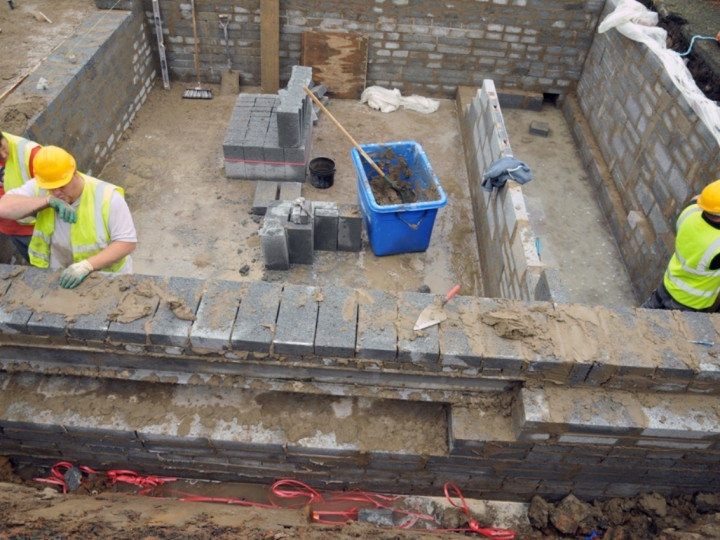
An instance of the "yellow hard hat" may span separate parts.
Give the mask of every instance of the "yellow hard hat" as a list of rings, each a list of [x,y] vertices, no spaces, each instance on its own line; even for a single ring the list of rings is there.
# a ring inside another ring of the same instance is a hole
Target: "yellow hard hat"
[[[76,171],[76,162],[72,155],[63,149],[56,146],[45,146],[38,151],[34,159],[33,163],[35,179],[39,187],[48,190],[56,189],[64,186],[70,182]]]
[[[705,187],[702,191],[697,201],[699,207],[706,212],[713,214],[720,214],[720,178]]]

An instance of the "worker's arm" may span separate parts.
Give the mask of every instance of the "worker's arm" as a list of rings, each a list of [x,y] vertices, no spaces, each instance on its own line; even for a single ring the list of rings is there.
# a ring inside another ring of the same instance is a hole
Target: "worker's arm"
[[[33,215],[49,206],[47,196],[27,196],[15,194],[5,194],[0,200],[0,218],[4,218],[14,220],[18,220]]]
[[[136,242],[113,241],[103,250],[87,259],[90,264],[92,264],[93,270],[101,270],[119,261],[124,257],[133,252],[136,246]]]
[[[14,220],[18,220],[33,215],[46,208],[51,207],[57,211],[60,218],[69,223],[75,223],[77,219],[76,211],[66,202],[51,195],[35,196],[22,195],[14,193],[10,193],[0,198],[0,217]]]
[[[108,246],[98,253],[82,261],[73,264],[64,269],[60,277],[60,285],[64,288],[73,288],[80,284],[93,270],[101,270],[112,265],[131,253],[136,248],[136,242],[112,241]]]

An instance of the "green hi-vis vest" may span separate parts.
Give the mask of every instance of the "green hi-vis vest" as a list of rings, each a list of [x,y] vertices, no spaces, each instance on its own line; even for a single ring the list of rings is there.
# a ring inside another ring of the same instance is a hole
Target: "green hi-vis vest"
[[[709,267],[714,257],[720,253],[720,231],[709,224],[702,218],[702,210],[694,203],[680,214],[677,223],[677,232],[675,252],[671,259],[664,277],[664,285],[673,298],[678,302],[693,309],[701,310],[712,306],[720,289],[720,270],[711,270]]]
[[[85,181],[77,213],[77,222],[71,225],[70,237],[74,264],[97,254],[110,244],[111,240],[108,228],[111,195],[115,189],[124,197],[124,191],[118,187],[78,172]],[[29,258],[32,265],[45,268],[49,267],[50,261],[50,240],[54,231],[55,221],[55,209],[47,208],[38,212],[34,231],[29,247]],[[126,263],[127,257],[123,257],[120,261],[108,267],[99,270],[110,272],[119,272]],[[40,188],[36,186],[36,194],[40,195]]]
[[[4,181],[4,188],[6,192],[12,189],[20,187],[31,179],[30,172],[30,161],[32,150],[40,145],[18,136],[12,135],[7,133],[3,133],[4,138],[8,141],[9,154],[5,164]],[[36,221],[31,217],[18,220],[18,224],[31,225]]]

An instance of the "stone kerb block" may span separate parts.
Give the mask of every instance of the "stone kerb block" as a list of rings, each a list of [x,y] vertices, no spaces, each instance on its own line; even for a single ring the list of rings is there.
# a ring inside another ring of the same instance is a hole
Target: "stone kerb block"
[[[321,299],[319,303],[319,310],[315,342],[315,354],[319,356],[328,356],[350,358],[354,358],[357,322],[357,295],[353,289],[334,287],[326,287],[321,290]]]
[[[196,318],[190,331],[190,342],[192,347],[197,350],[224,351],[229,348],[231,334],[240,301],[240,283],[216,280],[210,280],[205,283],[206,287],[198,308]]]
[[[438,324],[416,332],[413,328],[418,317],[425,307],[434,303],[434,296],[430,294],[408,292],[399,294],[399,309],[397,325],[398,329],[398,361],[425,364],[438,364],[439,358]]]
[[[358,297],[358,319],[356,349],[356,357],[384,361],[395,361],[397,357],[398,340],[396,326],[397,314],[397,298],[387,291],[368,290],[360,293]]]
[[[5,288],[5,293],[0,300],[0,333],[7,334],[28,334],[28,323],[37,308],[28,303],[29,300],[42,295],[50,285],[52,278],[57,276],[55,272],[34,267],[3,265],[4,276],[0,282],[0,287]]]
[[[291,355],[309,355],[313,353],[318,309],[318,303],[316,296],[318,289],[310,286],[286,285],[283,291],[273,342],[273,349],[276,354]]]
[[[333,202],[323,202],[313,201],[314,217],[314,246],[316,250],[325,251],[336,251],[338,246],[338,224],[339,212],[337,203]]]
[[[232,331],[231,344],[233,350],[266,353],[270,352],[275,327],[282,293],[282,286],[264,282],[250,282],[241,291],[242,296],[237,318]]]
[[[123,292],[114,311],[114,316],[108,328],[108,335],[110,340],[120,345],[125,344],[143,345],[148,344],[148,338],[146,330],[146,326],[157,311],[161,300],[158,294],[161,290],[162,278],[155,276],[144,276],[136,275],[134,285]]]
[[[148,323],[147,328],[148,337],[151,344],[166,348],[172,347],[180,351],[189,345],[189,333],[196,315],[203,291],[204,284],[203,280],[178,277],[171,277],[167,282],[162,284],[161,302],[155,314]]]
[[[340,251],[359,252],[362,248],[362,234],[363,220],[360,206],[356,204],[338,204],[338,227],[337,250]]]

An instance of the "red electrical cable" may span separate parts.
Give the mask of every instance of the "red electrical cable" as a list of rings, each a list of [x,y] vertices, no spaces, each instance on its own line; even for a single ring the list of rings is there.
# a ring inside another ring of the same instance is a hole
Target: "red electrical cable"
[[[67,483],[62,470],[68,471],[74,467],[70,462],[56,462],[51,468],[50,474],[51,478],[36,478],[33,480],[40,482],[47,483],[55,485],[59,485],[62,489],[63,494],[67,494]],[[83,473],[87,475],[96,474],[94,470],[85,466],[81,466],[77,468]]]
[[[515,532],[507,529],[499,528],[482,528],[477,520],[472,517],[466,502],[460,490],[453,484],[449,482],[444,485],[444,491],[447,499],[452,506],[463,509],[469,520],[469,530],[480,534],[487,537],[499,540],[513,540],[515,537]],[[449,486],[453,489],[462,502],[462,507],[454,503],[451,496],[448,492]]]

